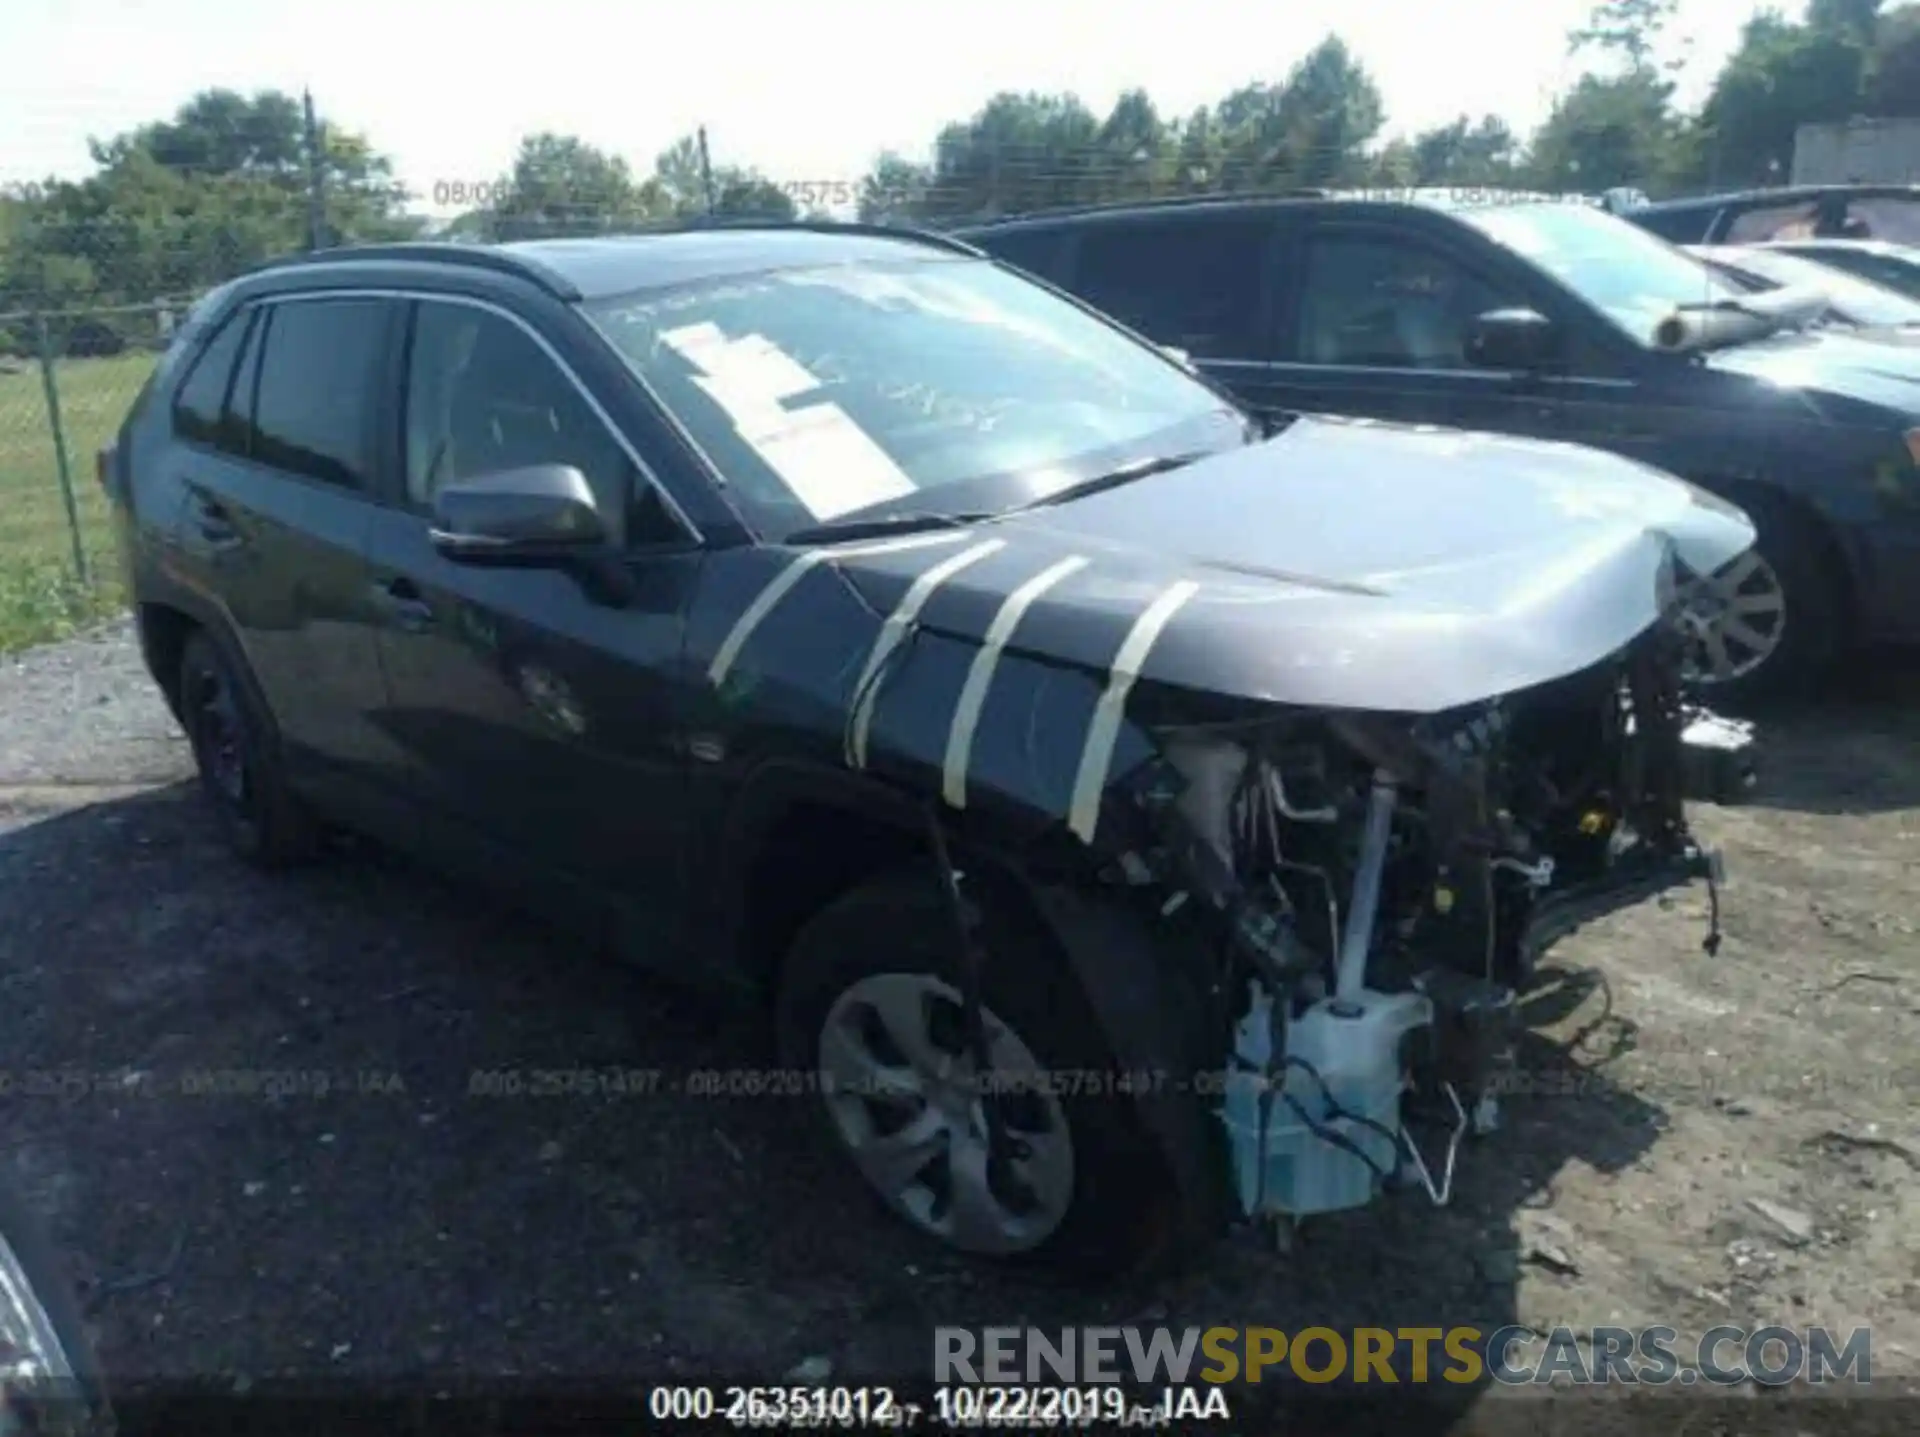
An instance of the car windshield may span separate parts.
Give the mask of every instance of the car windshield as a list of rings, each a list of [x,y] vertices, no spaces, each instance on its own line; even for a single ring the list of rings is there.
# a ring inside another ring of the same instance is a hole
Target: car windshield
[[[1901,326],[1920,325],[1920,304],[1879,285],[1790,254],[1757,250],[1730,250],[1714,256],[1738,273],[1752,276],[1766,288],[1807,287],[1822,289],[1841,313],[1854,322],[1874,326]]]
[[[1172,361],[1043,288],[986,261],[944,256],[777,271],[652,291],[589,304],[587,314],[690,434],[769,538],[829,522],[901,515],[1000,512],[1123,466],[1247,442],[1248,418]]]
[[[1654,329],[1678,307],[1739,302],[1740,290],[1695,258],[1632,223],[1582,205],[1553,203],[1493,206],[1461,211],[1459,216],[1497,242],[1538,265],[1604,313],[1639,344],[1652,345]]]

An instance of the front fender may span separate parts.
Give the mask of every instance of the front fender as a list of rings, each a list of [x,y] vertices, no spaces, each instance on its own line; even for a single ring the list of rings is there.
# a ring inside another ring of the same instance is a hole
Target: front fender
[[[1209,1020],[1203,953],[1185,929],[1166,923],[1150,930],[1137,910],[1114,897],[1073,887],[1028,885],[1026,893],[1078,978],[1120,1073],[1128,1076],[1144,1127],[1167,1164],[1180,1196],[1185,1230],[1179,1236],[1183,1247],[1211,1242],[1224,1228],[1231,1213],[1225,1136],[1209,1096],[1224,1065],[1224,1050],[1209,1051],[1214,1025]]]

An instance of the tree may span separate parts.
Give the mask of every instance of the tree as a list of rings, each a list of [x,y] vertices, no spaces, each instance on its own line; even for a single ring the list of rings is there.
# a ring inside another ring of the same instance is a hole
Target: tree
[[[49,182],[12,207],[5,267],[0,270],[0,309],[110,307],[197,292],[270,258],[306,248],[310,232],[312,174],[320,174],[325,225],[333,239],[346,242],[406,237],[419,231],[388,161],[362,136],[319,123],[317,145],[311,144],[301,102],[278,91],[209,90],[189,98],[172,116],[88,145],[97,170],[84,180]],[[96,349],[109,338],[96,328]]]
[[[1662,57],[1667,29],[1674,17],[1679,0],[1600,0],[1590,13],[1587,23],[1573,31],[1568,40],[1571,54],[1593,49],[1621,60],[1628,72],[1648,71],[1663,72],[1670,77],[1684,62],[1682,55]],[[1682,38],[1679,48],[1683,50],[1690,42]]]
[[[1451,123],[1417,134],[1410,143],[1407,157],[1412,176],[1408,183],[1425,186],[1454,186],[1471,187],[1507,185],[1514,180],[1520,149],[1518,140],[1504,121],[1489,114],[1476,123],[1463,115]]]
[[[264,90],[248,96],[228,89],[212,89],[190,98],[171,119],[150,123],[105,142],[89,141],[90,153],[103,173],[110,173],[139,156],[184,179],[256,179],[305,197],[311,181],[303,102],[283,92]],[[316,161],[331,228],[356,238],[370,225],[396,222],[408,196],[395,180],[390,162],[375,151],[365,137],[322,123]]]
[[[1168,160],[1168,131],[1146,91],[1134,89],[1121,94],[1098,133],[1098,182],[1102,198],[1124,199],[1149,197],[1161,187]]]
[[[1851,34],[1788,23],[1774,13],[1762,13],[1745,26],[1740,44],[1715,81],[1700,117],[1711,180],[1720,184],[1759,184],[1778,181],[1791,171],[1796,130],[1803,123],[1842,120],[1859,111],[1867,52]]]
[[[1338,36],[1328,36],[1292,69],[1272,109],[1272,127],[1280,138],[1286,168],[1281,172],[1289,184],[1309,186],[1357,183],[1365,177],[1365,150],[1384,124],[1384,106],[1376,84]]]
[[[753,169],[730,165],[706,166],[698,133],[681,137],[657,156],[649,182],[667,216],[689,218],[712,212],[727,217],[785,220],[796,218],[797,207],[791,194]]]
[[[912,219],[925,211],[933,174],[928,166],[907,160],[893,151],[882,152],[862,182],[858,202],[858,216],[862,221],[872,223]]]
[[[1667,106],[1668,84],[1655,73],[1642,68],[1615,79],[1586,74],[1555,105],[1533,140],[1527,166],[1533,186],[1595,193],[1616,186],[1641,186],[1664,169],[1677,126]]]
[[[722,181],[717,183],[715,213],[728,218],[789,221],[797,218],[797,207],[791,193],[755,172],[728,168]]]
[[[935,139],[932,174],[925,201],[925,218],[983,217],[1100,199],[1098,143],[1102,124],[1076,96],[1005,92],[993,95],[971,119],[946,125]]]
[[[672,212],[687,215],[703,212],[707,206],[705,172],[698,135],[689,134],[681,137],[656,157],[653,178],[660,187]]]
[[[1920,3],[1880,14],[1869,61],[1861,108],[1868,115],[1887,117],[1920,117]]]
[[[1882,0],[1810,0],[1805,19],[1806,28],[1814,31],[1850,39],[1862,45],[1869,45],[1873,40]]]
[[[1169,136],[1169,143],[1174,151],[1169,182],[1176,193],[1203,193],[1219,185],[1225,156],[1225,134],[1210,107],[1201,106],[1178,124],[1176,133]]]
[[[492,233],[499,238],[582,235],[635,227],[664,217],[671,208],[657,181],[637,182],[625,160],[599,149],[576,137],[544,132],[523,138],[504,192],[491,207]]]

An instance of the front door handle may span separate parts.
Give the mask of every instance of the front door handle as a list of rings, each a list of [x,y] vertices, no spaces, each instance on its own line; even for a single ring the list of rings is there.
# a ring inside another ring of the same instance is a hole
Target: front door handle
[[[375,596],[392,617],[398,627],[409,632],[424,632],[434,627],[435,617],[432,606],[425,600],[416,584],[408,578],[401,576],[376,585]]]

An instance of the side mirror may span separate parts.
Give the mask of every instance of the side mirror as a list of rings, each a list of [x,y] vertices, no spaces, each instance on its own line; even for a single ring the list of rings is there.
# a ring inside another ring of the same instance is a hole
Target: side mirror
[[[442,555],[460,562],[529,565],[555,565],[606,551],[612,537],[584,475],[575,467],[557,464],[532,466],[494,473],[443,488],[435,497],[431,542]]]
[[[1561,356],[1561,332],[1548,318],[1530,309],[1503,309],[1484,313],[1476,317],[1471,326],[1467,344],[1467,359],[1476,366],[1492,369],[1534,371],[1547,367]]]

